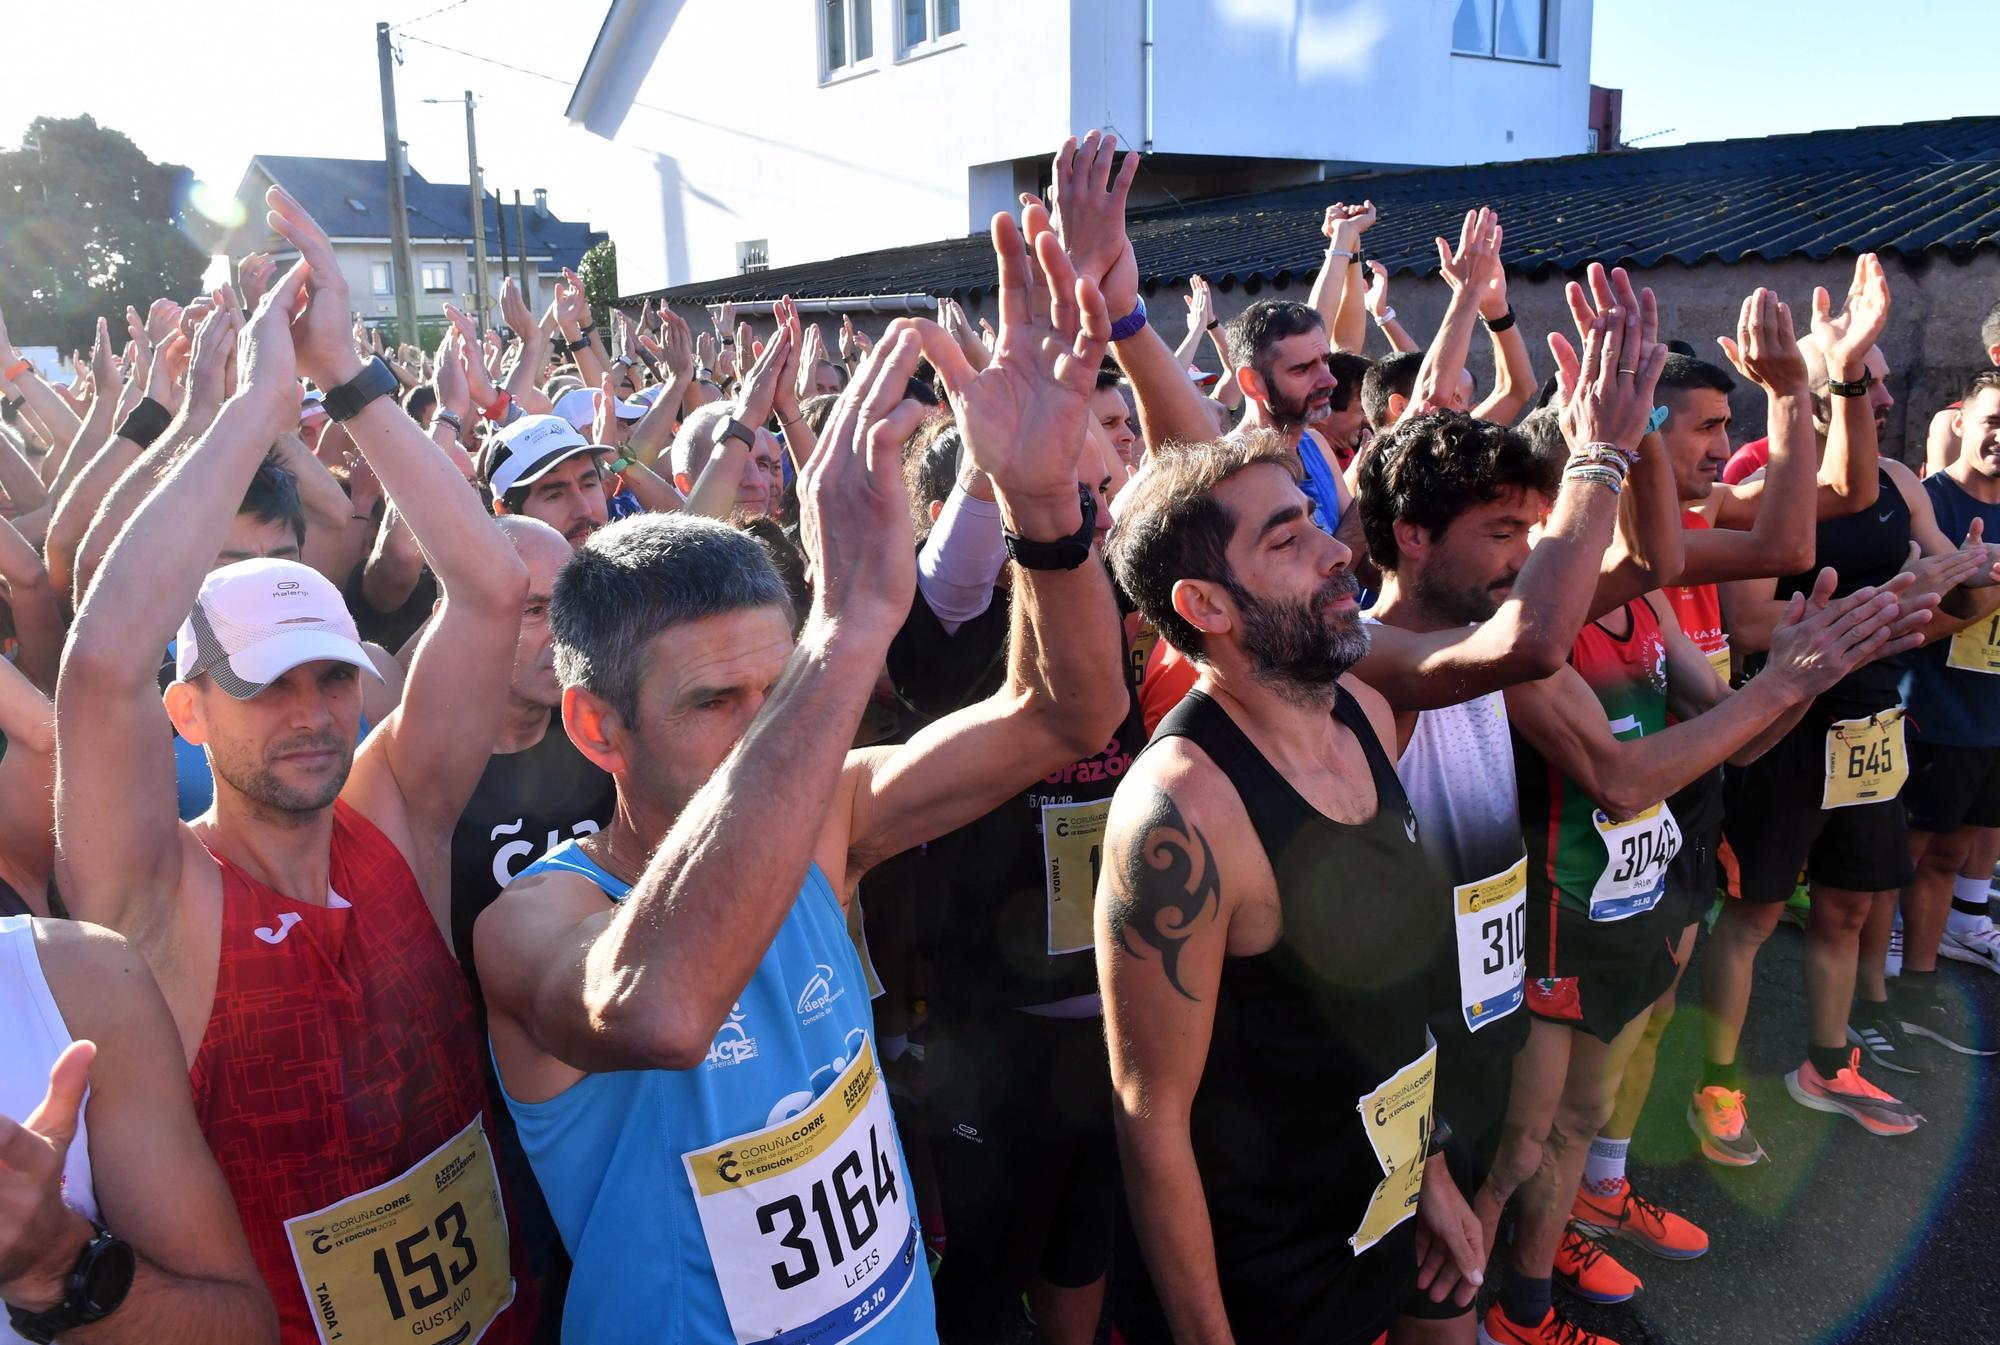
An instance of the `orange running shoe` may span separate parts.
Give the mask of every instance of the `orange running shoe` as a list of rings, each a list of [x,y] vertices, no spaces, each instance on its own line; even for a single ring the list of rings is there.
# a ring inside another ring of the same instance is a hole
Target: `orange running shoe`
[[[1743,1092],[1719,1086],[1710,1086],[1695,1091],[1686,1114],[1689,1126],[1700,1139],[1702,1153],[1709,1161],[1726,1166],[1745,1167],[1761,1161],[1767,1156],[1748,1127]]]
[[[1572,1209],[1572,1225],[1588,1235],[1620,1238],[1664,1259],[1685,1260],[1701,1257],[1709,1248],[1708,1235],[1687,1220],[1634,1193],[1628,1181],[1621,1178],[1618,1189],[1608,1194],[1599,1194],[1586,1187],[1579,1191]]]
[[[1860,1048],[1851,1049],[1848,1064],[1829,1079],[1822,1077],[1809,1060],[1786,1077],[1787,1087],[1793,1098],[1802,1105],[1815,1110],[1848,1116],[1877,1137],[1912,1133],[1925,1119],[1898,1099],[1863,1078],[1859,1072]]]
[[[1552,1307],[1541,1322],[1531,1327],[1520,1326],[1509,1319],[1497,1301],[1488,1311],[1480,1325],[1479,1338],[1481,1345],[1619,1345],[1612,1338],[1589,1332],[1564,1319]]]
[[[1565,1230],[1553,1261],[1553,1277],[1566,1289],[1589,1302],[1601,1304],[1621,1303],[1630,1300],[1642,1286],[1642,1281],[1614,1259],[1602,1245],[1581,1233],[1573,1222]]]

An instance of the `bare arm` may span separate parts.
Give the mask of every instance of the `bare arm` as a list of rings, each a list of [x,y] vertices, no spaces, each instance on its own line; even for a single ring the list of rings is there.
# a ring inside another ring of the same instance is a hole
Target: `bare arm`
[[[121,1307],[101,1322],[62,1336],[81,1345],[204,1345],[208,1342],[277,1342],[277,1318],[244,1236],[234,1202],[196,1123],[172,1019],[142,957],[114,933],[67,921],[50,921],[36,927],[42,963],[71,1037],[96,1044],[85,1113],[93,1184],[103,1223],[132,1247],[138,1258],[137,1276]],[[65,1274],[93,1230],[73,1212],[46,1259],[54,1273]]]
[[[1169,760],[1124,781],[1113,798],[1096,909],[1096,952],[1113,1086],[1113,1115],[1135,1228],[1176,1341],[1214,1345],[1234,1341],[1222,1299],[1211,1224],[1190,1135],[1190,1110],[1205,1067],[1231,919],[1243,899],[1237,881],[1225,881],[1215,850],[1232,853],[1227,838],[1248,827],[1239,803],[1210,799],[1194,786],[1184,748],[1160,753]]]
[[[1857,258],[1856,271],[1842,314],[1833,315],[1825,288],[1815,291],[1813,329],[1825,357],[1829,378],[1844,381],[1858,380],[1868,372],[1866,360],[1885,326],[1891,300],[1886,277],[1875,254],[1869,253]],[[1872,408],[1867,397],[1828,395],[1830,417],[1826,449],[1819,473],[1820,484],[1844,503],[1849,514],[1873,507],[1879,492],[1879,448]]]
[[[0,731],[6,738],[6,752],[0,756],[0,854],[24,871],[46,879],[53,866],[55,714],[51,700],[13,665],[0,659]]]
[[[8,521],[0,518],[0,577],[6,584],[8,600],[19,645],[18,670],[45,692],[53,693],[66,627],[56,590],[41,557]]]
[[[1499,261],[1502,234],[1496,216],[1483,206],[1465,217],[1458,248],[1455,254],[1443,238],[1436,239],[1442,276],[1453,291],[1442,322],[1420,366],[1404,416],[1451,405],[1465,366],[1473,324],[1479,312],[1480,297]]]
[[[31,368],[12,380],[0,379],[0,393],[23,398],[43,440],[53,446],[68,444],[82,427],[82,422],[61,396]],[[10,341],[4,318],[0,314],[0,368],[12,367],[21,357],[20,352]],[[53,448],[48,458],[52,460],[57,456]]]

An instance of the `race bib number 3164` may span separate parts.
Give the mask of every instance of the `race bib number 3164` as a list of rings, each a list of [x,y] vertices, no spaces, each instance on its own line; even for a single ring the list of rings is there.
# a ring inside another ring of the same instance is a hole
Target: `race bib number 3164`
[[[477,1120],[398,1179],[285,1223],[300,1278],[322,1341],[378,1344],[421,1341],[428,1345],[474,1345],[513,1297],[507,1226],[491,1152],[481,1121]]]
[[[682,1156],[721,1294],[738,1345],[803,1342],[834,1345],[862,1334],[896,1307],[915,1274],[926,1273],[884,1083],[865,1040],[852,1063],[806,1110],[783,1121]]]

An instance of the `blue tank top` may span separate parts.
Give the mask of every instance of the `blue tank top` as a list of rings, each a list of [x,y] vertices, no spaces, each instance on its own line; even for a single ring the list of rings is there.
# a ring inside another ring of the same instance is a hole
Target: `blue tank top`
[[[699,1067],[589,1074],[561,1094],[538,1104],[505,1099],[574,1267],[565,1305],[563,1339],[593,1345],[752,1345],[835,1345],[866,1332],[869,1345],[936,1342],[935,1312],[905,1161],[874,1060],[868,990],[841,906],[821,871],[813,866],[774,940]],[[555,870],[586,876],[616,902],[631,889],[599,866],[572,839],[529,866],[520,876]]]
[[[1341,486],[1337,476],[1312,432],[1302,430],[1297,448],[1304,470],[1301,488],[1312,503],[1313,522],[1330,535],[1336,531],[1341,517]]]
[[[1971,747],[2000,747],[2000,613],[1995,613],[1951,637],[1926,645],[1911,655],[1903,689],[1911,740],[1934,744]],[[1946,472],[1927,475],[1922,484],[1932,503],[1939,528],[1954,545],[1964,537],[1974,518],[1983,520],[1985,537],[2000,537],[2000,504],[1985,504],[1974,498]]]

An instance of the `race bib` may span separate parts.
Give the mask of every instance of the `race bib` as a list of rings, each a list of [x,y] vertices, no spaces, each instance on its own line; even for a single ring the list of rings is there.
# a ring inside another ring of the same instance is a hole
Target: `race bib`
[[[1456,936],[1463,1015],[1472,1032],[1513,1012],[1522,1002],[1525,973],[1526,855],[1505,872],[1454,888]]]
[[[1617,921],[1652,910],[1662,900],[1668,866],[1681,847],[1681,833],[1670,808],[1663,802],[1623,822],[1614,822],[1601,810],[1593,810],[1593,822],[1606,848],[1607,860],[1589,898],[1589,920],[1601,922]]]
[[[1725,685],[1729,684],[1731,677],[1731,657],[1729,647],[1725,647],[1707,652],[1706,657],[1709,662]]]
[[[1436,1068],[1436,1048],[1433,1040],[1421,1056],[1357,1101],[1357,1112],[1384,1176],[1372,1193],[1360,1223],[1349,1242],[1355,1256],[1365,1252],[1416,1212],[1432,1125],[1432,1101]]]
[[[1883,802],[1897,798],[1907,778],[1908,765],[1904,747],[1904,711],[1899,707],[1862,719],[1836,721],[1828,730],[1825,785],[1821,807],[1825,810]]]
[[[1946,667],[1987,674],[2000,674],[2000,613],[1958,631],[1950,641],[1946,661]]]
[[[1042,815],[1047,901],[1047,951],[1052,956],[1092,948],[1094,900],[1097,878],[1102,865],[1103,842],[1111,800],[1042,806]]]
[[[886,1092],[870,1045],[864,1042],[855,1060],[809,1109],[784,1121],[682,1156],[709,1251],[737,1345],[789,1342],[835,1345],[859,1335],[894,1307],[924,1265]]]
[[[427,1345],[474,1345],[514,1296],[507,1225],[498,1180],[482,1121],[476,1118],[463,1131],[397,1179],[285,1223],[299,1275],[322,1342],[423,1342]]]

